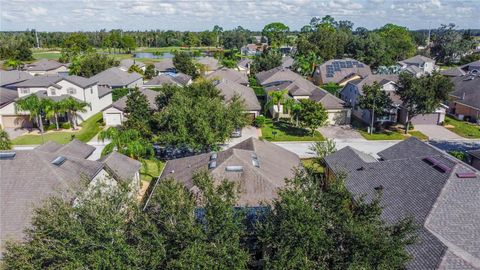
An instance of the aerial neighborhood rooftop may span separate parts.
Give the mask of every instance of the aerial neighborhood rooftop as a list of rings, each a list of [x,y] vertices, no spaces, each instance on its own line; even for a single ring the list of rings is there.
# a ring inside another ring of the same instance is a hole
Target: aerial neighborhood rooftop
[[[480,269],[480,29],[466,29],[443,23],[437,29],[415,30],[389,23],[368,30],[348,20],[349,15],[336,19],[331,16],[313,17],[301,30],[277,21],[252,31],[239,26],[231,30],[217,25],[206,31],[135,30],[135,16],[163,21],[168,5],[176,16],[197,6],[199,12],[207,12],[195,3],[182,6],[175,2],[155,6],[132,3],[131,13],[123,18],[129,27],[109,30],[77,32],[77,26],[59,31],[28,30],[0,32],[0,269],[328,269]],[[11,27],[17,4],[5,7],[5,23]],[[55,27],[61,27],[71,13],[64,3],[57,4],[67,11]],[[218,2],[218,18],[230,4]],[[386,7],[384,1],[370,1],[364,5]],[[32,8],[32,13],[50,14],[41,6]],[[437,12],[446,18],[458,18],[444,10]],[[304,3],[294,3],[300,18]],[[465,25],[472,21],[470,13],[464,12]],[[402,21],[422,29],[432,26]],[[190,16],[184,23],[195,24],[196,16]],[[447,0],[438,5],[454,9]],[[111,12],[120,12],[117,5],[110,5]],[[387,8],[400,12],[396,3]],[[264,17],[249,21],[253,26]],[[421,10],[422,23],[427,20]],[[105,1],[99,1],[99,11]]]

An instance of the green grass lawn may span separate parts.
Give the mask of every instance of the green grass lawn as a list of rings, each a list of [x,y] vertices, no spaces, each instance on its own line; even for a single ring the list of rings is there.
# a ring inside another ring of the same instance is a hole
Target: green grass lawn
[[[352,116],[352,125],[365,139],[370,140],[403,140],[408,138],[412,136],[422,140],[428,140],[428,136],[427,136],[419,131],[411,130],[408,135],[405,135],[403,129],[396,129],[392,128],[391,130],[384,130],[370,134],[367,131],[368,125],[364,123],[360,120]]]
[[[480,125],[475,125],[475,124],[464,121],[458,120],[452,117],[448,116],[446,116],[445,121],[446,125],[452,125],[454,127],[449,127],[447,126],[447,129],[463,137],[473,139],[479,139],[480,137]]]
[[[102,115],[101,111],[86,120],[80,125],[82,129],[76,132],[70,132],[54,131],[47,133],[43,135],[45,142],[50,141],[54,141],[61,144],[67,144],[72,138],[72,134],[77,139],[81,141],[86,142],[90,141],[93,137],[101,131]],[[12,140],[12,145],[33,145],[42,144],[42,135],[23,135]]]
[[[153,159],[151,160],[144,160],[142,161],[142,165],[140,171],[140,175],[141,181],[145,181],[149,182],[156,179],[160,174],[164,167],[165,163],[159,160],[155,160]]]
[[[36,59],[46,59],[57,60],[60,58],[61,54],[60,52],[56,51],[42,51],[40,52],[36,52],[32,53],[33,57]]]
[[[271,141],[320,141],[324,140],[323,136],[316,130],[313,136],[312,136],[310,131],[299,127],[295,127],[291,124],[287,122],[283,121],[276,122],[271,119],[267,119],[265,126],[261,128],[262,132],[262,138]],[[275,136],[271,133],[274,131],[278,132]]]
[[[316,162],[314,158],[308,158],[306,159],[302,159],[301,161],[303,166],[307,169],[312,169],[315,171],[319,173],[324,173],[325,168],[321,165]]]

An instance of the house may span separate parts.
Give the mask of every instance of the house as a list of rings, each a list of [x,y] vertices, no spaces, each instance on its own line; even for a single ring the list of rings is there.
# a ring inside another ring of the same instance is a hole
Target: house
[[[113,89],[116,88],[128,88],[141,87],[143,84],[143,77],[139,74],[135,72],[130,73],[121,69],[117,67],[112,67],[95,75],[90,77],[91,81],[97,81],[99,85],[108,87]]]
[[[413,137],[396,144],[378,153],[379,159],[348,146],[332,154],[325,157],[327,178],[334,179],[338,177],[344,177],[346,188],[353,194],[355,199],[363,198],[366,202],[370,202],[377,193],[381,192],[380,205],[383,209],[381,217],[387,225],[392,224],[410,216],[418,228],[418,239],[414,244],[407,246],[407,250],[413,258],[407,265],[405,269],[480,269],[480,255],[477,243],[480,243],[480,217],[479,213],[480,205],[480,173],[472,167],[424,142]]]
[[[453,67],[449,69],[441,71],[440,74],[441,74],[448,77],[458,77],[468,75],[466,74],[476,75],[480,74],[480,60],[479,60],[461,66],[459,67]]]
[[[135,193],[140,187],[139,171],[141,163],[115,152],[108,155],[97,161],[87,160],[96,148],[77,140],[73,140],[64,146],[50,141],[31,150],[5,151],[0,151],[0,198],[1,202],[0,219],[1,228],[0,233],[0,252],[4,250],[5,242],[9,240],[22,240],[24,236],[24,230],[29,226],[34,208],[40,207],[45,200],[52,196],[60,196],[69,202],[74,203],[78,193],[93,188],[95,184],[104,183],[114,186],[119,183],[126,183]]]
[[[300,160],[297,155],[279,146],[267,141],[262,141],[255,138],[249,138],[224,151],[203,154],[177,159],[167,161],[160,178],[157,182],[167,178],[172,178],[185,185],[186,188],[193,191],[197,189],[193,183],[192,179],[195,173],[203,170],[209,172],[213,177],[216,184],[225,179],[233,182],[239,186],[239,196],[237,202],[237,206],[258,206],[265,202],[272,201],[278,197],[278,191],[285,186],[285,179],[290,178],[294,176],[293,168],[300,166]]]
[[[139,67],[142,71],[144,71],[146,70],[146,66],[143,62],[137,61],[134,59],[122,59],[120,62],[119,68],[124,71],[128,71],[132,65],[135,65]]]
[[[8,71],[0,70],[0,87],[9,88],[15,90],[17,89],[11,86],[13,85],[20,82],[33,78],[33,76],[29,73],[24,71],[14,70]]]
[[[282,62],[281,66],[285,68],[291,68],[293,66],[294,60],[292,57],[287,55],[288,56],[282,57]]]
[[[248,86],[249,84],[248,78],[246,74],[235,70],[223,67],[223,68],[217,70],[213,72],[206,76],[206,78],[211,80],[214,79],[226,79],[230,81],[238,83],[243,85]]]
[[[124,96],[103,110],[103,120],[106,126],[118,126],[122,124],[126,120],[127,116],[125,111],[126,107],[127,100],[127,96]],[[141,89],[140,91],[146,96],[148,101],[150,110],[154,111],[158,109],[156,103],[156,98],[159,93],[156,91],[148,89]]]
[[[195,59],[195,62],[203,66],[204,68],[205,69],[201,69],[201,72],[206,75],[207,75],[220,68],[220,64],[218,60],[212,57],[207,57],[200,57]]]
[[[250,73],[250,68],[252,62],[254,62],[250,59],[248,58],[241,58],[237,63],[237,67],[238,71],[239,71],[246,74],[248,76]]]
[[[61,63],[54,60],[42,59],[29,64],[27,64],[24,69],[29,73],[34,76],[37,75],[59,75],[64,76],[68,75],[68,64]]]
[[[415,76],[415,77],[419,77],[424,75],[426,74],[430,74],[434,71],[438,70],[438,68],[435,64],[435,60],[432,59],[421,55],[417,55],[410,58],[397,62],[401,69]]]
[[[480,170],[480,149],[475,150],[467,151],[467,153],[470,157],[471,162],[470,164],[475,168],[478,170]]]
[[[351,110],[345,106],[345,102],[322,89],[318,87],[298,74],[282,66],[266,71],[257,73],[256,76],[258,83],[262,85],[267,94],[272,91],[288,90],[288,97],[297,100],[309,98],[321,103],[327,112],[328,116],[328,120],[327,124],[332,125],[342,125],[350,123]],[[284,109],[282,104],[279,109],[275,104],[270,110],[273,116],[274,115],[280,114],[280,117],[289,117],[288,113]]]
[[[480,73],[475,73],[470,71],[466,75],[457,77],[451,77],[451,81],[453,82],[454,86],[454,91],[450,94],[449,107],[450,113],[454,115],[458,118],[462,120],[467,120],[473,122],[480,122]]]
[[[176,69],[173,63],[173,59],[172,58],[168,58],[161,61],[157,62],[154,63],[155,69],[158,73],[175,73],[176,71]]]
[[[97,82],[80,76],[66,76],[64,77],[57,75],[51,76],[36,76],[32,78],[10,86],[17,88],[17,98],[24,98],[30,95],[34,94],[41,98],[48,98],[57,101],[70,97],[89,103],[85,112],[77,112],[78,122],[81,122],[101,111],[112,103],[112,96],[110,88],[99,86]],[[1,125],[6,128],[14,128],[33,127],[27,112],[20,112],[15,109],[15,100],[9,99],[8,104],[4,104],[0,109]]]
[[[183,86],[190,85],[192,82],[192,77],[183,73],[163,73],[153,78],[147,82],[141,87],[146,88],[151,88],[160,87],[166,84],[171,84],[179,86]]]
[[[313,76],[313,82],[317,85],[321,85],[330,83],[334,83],[343,86],[347,83],[352,80],[364,78],[372,74],[369,66],[363,63],[351,58],[344,59],[333,59],[326,62],[316,67]]]
[[[214,81],[215,87],[220,90],[220,94],[224,99],[227,103],[236,95],[243,99],[246,111],[247,116],[253,121],[256,117],[260,115],[262,108],[253,89],[242,84],[225,79]]]
[[[395,92],[397,88],[398,79],[398,75],[383,75],[377,74],[368,76],[362,79],[353,80],[347,83],[340,93],[340,98],[347,103],[346,104],[352,108],[352,114],[357,118],[368,124],[371,124],[371,112],[358,106],[360,96],[363,96],[363,87],[366,85],[373,85],[375,82],[379,84],[383,91],[387,92],[392,102],[393,108],[387,112],[377,113],[373,122],[387,122],[394,123],[399,122],[405,125],[406,119],[406,112],[404,107],[402,107],[402,102],[399,96]],[[430,124],[434,125],[439,124],[444,121],[446,110],[445,106],[440,106],[436,111],[430,114],[420,115],[413,117],[410,121],[414,124]]]

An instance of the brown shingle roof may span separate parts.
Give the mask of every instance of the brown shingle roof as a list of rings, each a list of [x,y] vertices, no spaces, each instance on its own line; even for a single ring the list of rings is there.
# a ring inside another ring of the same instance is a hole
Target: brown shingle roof
[[[156,101],[155,100],[159,93],[156,91],[148,89],[141,89],[140,91],[146,96],[149,103],[149,107],[152,111],[157,109]],[[112,104],[111,106],[121,111],[125,111],[127,99],[127,96],[124,96]]]
[[[220,95],[224,96],[224,100],[228,102],[236,95],[237,95],[244,100],[245,106],[248,111],[261,111],[261,106],[259,102],[253,89],[238,83],[224,79],[217,82],[215,86],[221,91]]]
[[[67,66],[67,65],[54,60],[42,59],[37,61],[36,61],[28,65],[26,69],[29,71],[47,71],[56,69],[63,66]]]
[[[317,66],[314,76],[320,76],[323,83],[325,84],[331,82],[335,83],[339,83],[344,80],[354,75],[358,75],[362,78],[372,74],[369,66],[363,63],[351,58],[347,58],[345,59],[333,59],[326,62],[321,65]],[[333,74],[330,76],[327,74]]]
[[[245,85],[249,84],[247,76],[245,74],[238,71],[226,68],[222,68],[213,72],[206,77],[209,79],[226,79],[230,81]]]
[[[130,158],[115,151],[97,160],[100,162],[104,163],[108,172],[114,176],[117,181],[124,181],[128,182],[132,180],[136,173],[140,170],[141,164],[139,161]]]

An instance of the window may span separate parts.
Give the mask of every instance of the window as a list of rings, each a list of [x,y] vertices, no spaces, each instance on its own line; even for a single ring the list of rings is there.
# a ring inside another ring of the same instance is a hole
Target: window
[[[56,90],[52,88],[51,90],[50,88],[51,95],[54,96],[56,95]]]
[[[68,88],[67,91],[68,94],[71,95],[75,95],[76,93],[76,89],[74,88]]]
[[[29,94],[30,93],[30,89],[28,88],[20,88],[20,93],[23,94]]]

